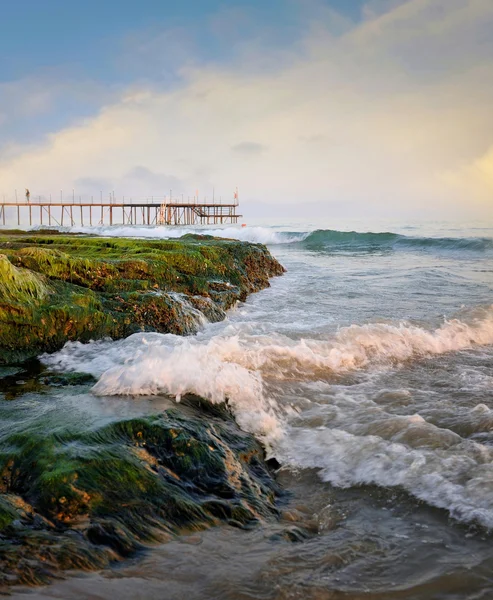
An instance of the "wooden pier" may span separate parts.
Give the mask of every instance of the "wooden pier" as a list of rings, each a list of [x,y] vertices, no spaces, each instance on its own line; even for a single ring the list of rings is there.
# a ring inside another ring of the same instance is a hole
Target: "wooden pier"
[[[120,202],[114,199],[96,202],[82,201],[46,201],[40,198],[26,202],[0,202],[0,225],[31,226],[85,226],[142,225],[147,226],[166,225],[170,226],[189,225],[236,224],[243,215],[237,214],[238,200],[231,203],[204,202],[162,201],[153,200]]]

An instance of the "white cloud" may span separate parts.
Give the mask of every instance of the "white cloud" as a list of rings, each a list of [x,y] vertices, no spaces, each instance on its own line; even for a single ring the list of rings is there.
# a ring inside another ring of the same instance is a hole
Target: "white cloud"
[[[362,14],[363,18],[368,19],[372,19],[377,18],[382,15],[388,12],[405,3],[411,0],[370,0],[364,4],[362,8]]]
[[[39,144],[44,138],[48,127],[61,127],[97,110],[103,103],[113,101],[118,98],[121,93],[111,86],[103,84],[65,72],[54,69],[48,69],[19,80],[0,82],[0,160],[7,155],[14,155],[23,149],[22,144]]]
[[[264,145],[254,142],[248,141],[244,141],[237,144],[232,147],[233,152],[237,153],[245,157],[252,156],[257,156],[265,151],[267,149]]]
[[[444,173],[443,180],[446,185],[455,192],[459,192],[469,210],[473,212],[480,210],[486,215],[491,216],[493,212],[493,145],[487,152],[469,164],[464,165],[462,168]]]
[[[288,53],[289,61],[280,61],[275,69],[266,70],[255,48],[246,48],[250,68],[245,71],[234,64],[185,70],[181,85],[168,91],[142,87],[132,90],[84,123],[52,134],[46,143],[19,151],[16,156],[0,160],[0,193],[29,186],[34,195],[75,187],[96,194],[104,184],[118,195],[159,195],[172,187],[177,193],[221,189],[224,196],[239,184],[243,198],[272,203],[321,202],[330,215],[331,207],[345,205],[347,211],[360,216],[387,209],[390,215],[474,210],[478,216],[486,213],[481,156],[489,166],[487,150],[493,145],[493,76],[492,39],[477,43],[493,23],[493,5],[490,0],[408,0],[337,36],[316,24],[295,55]],[[474,198],[464,201],[464,179],[468,180]]]

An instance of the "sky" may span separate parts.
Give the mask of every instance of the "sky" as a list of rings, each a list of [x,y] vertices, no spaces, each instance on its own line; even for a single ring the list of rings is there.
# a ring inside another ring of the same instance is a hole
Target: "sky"
[[[493,211],[493,0],[192,0],[183,3],[160,0],[86,0],[78,3],[59,0],[3,0],[0,27],[0,195],[10,200],[28,186],[32,197],[66,194],[141,197],[169,194],[211,196],[213,191],[228,200],[238,186],[243,213],[254,216],[283,214],[287,216],[492,219]]]

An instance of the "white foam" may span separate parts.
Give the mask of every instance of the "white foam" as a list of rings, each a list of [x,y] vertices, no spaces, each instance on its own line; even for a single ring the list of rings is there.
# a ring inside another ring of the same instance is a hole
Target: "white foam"
[[[334,336],[324,340],[304,339],[296,341],[281,335],[231,337],[228,341],[224,356],[250,369],[259,370],[273,377],[320,377],[326,374],[337,373],[374,366],[388,366],[414,358],[424,357],[472,348],[476,346],[493,344],[493,306],[483,310],[481,316],[474,319],[469,323],[456,319],[448,321],[434,331],[403,323],[398,325],[382,324],[353,325],[339,330]]]
[[[158,345],[165,345],[170,347],[177,343],[183,342],[183,337],[170,334],[145,333],[138,333],[121,340],[113,341],[109,338],[92,342],[86,344],[79,342],[67,342],[61,350],[52,354],[43,354],[39,359],[51,369],[63,372],[82,372],[91,374],[95,377],[99,377],[106,371],[118,365],[123,365],[131,361],[138,361],[147,350],[147,346]]]
[[[251,328],[230,325],[210,331],[193,338],[156,334],[137,334],[118,342],[103,341],[90,344],[70,343],[60,352],[42,359],[53,368],[90,372],[100,378],[93,390],[97,395],[134,395],[169,394],[179,400],[187,392],[199,395],[214,403],[228,402],[240,427],[258,436],[282,464],[303,468],[318,468],[324,480],[343,487],[364,484],[402,487],[415,496],[435,506],[448,509],[454,517],[467,522],[476,521],[493,528],[493,452],[483,445],[462,439],[458,434],[425,421],[420,414],[397,416],[388,414],[370,399],[346,390],[344,396],[323,399],[330,410],[324,415],[317,403],[321,384],[313,385],[315,380],[331,381],[334,373],[367,368],[375,377],[379,370],[416,357],[421,358],[493,343],[493,310],[491,306],[474,313],[473,318],[447,321],[439,328],[430,330],[407,324],[370,324],[347,327],[324,339],[293,340],[278,334],[254,335]],[[308,413],[297,420],[300,427],[287,426],[286,389],[295,379],[305,387],[307,401],[315,407],[312,421]],[[492,424],[488,407],[479,406],[471,417],[480,426]]]
[[[401,487],[416,497],[436,507],[447,509],[453,517],[464,522],[476,521],[488,528],[493,528],[493,455],[491,450],[473,442],[462,442],[448,449],[439,451],[423,448],[411,448],[406,444],[390,442],[377,436],[358,436],[339,429],[292,429],[279,446],[277,458],[283,463],[299,468],[318,468],[321,479],[343,488],[364,484],[373,484],[384,487]]]
[[[228,402],[240,427],[246,431],[253,433],[269,445],[283,434],[282,419],[276,403],[264,396],[261,374],[249,370],[236,363],[224,360],[223,352],[218,352],[217,340],[207,343],[198,343],[197,339],[186,339],[181,336],[141,333],[117,342],[105,340],[88,344],[69,341],[61,351],[51,355],[43,355],[40,359],[54,370],[88,372],[99,378],[92,391],[97,395],[130,395],[135,396],[152,395],[164,393],[173,396],[179,401],[184,394],[191,393],[203,397],[214,403]]]
[[[382,324],[353,325],[342,329],[325,339],[309,339],[294,340],[286,336],[278,334],[254,335],[254,327],[239,329],[232,326],[227,327],[220,336],[215,336],[207,342],[216,356],[222,360],[235,363],[249,370],[261,372],[264,376],[277,379],[308,379],[330,377],[334,374],[359,369],[375,367],[387,367],[415,358],[422,358],[493,343],[493,307],[483,310],[482,315],[468,323],[456,319],[448,321],[434,331],[403,323],[398,325]]]
[[[261,376],[236,364],[220,360],[207,345],[197,345],[186,342],[171,348],[163,346],[148,346],[147,352],[141,354],[138,360],[123,366],[117,366],[105,371],[92,390],[97,395],[150,395],[164,393],[175,397],[178,402],[184,394],[192,393],[203,397],[214,403],[228,402],[240,427],[246,431],[254,433],[269,444],[282,434],[281,425],[273,409],[273,405],[264,398]]]
[[[93,234],[105,237],[130,237],[156,239],[175,239],[189,233],[219,237],[272,245],[293,243],[305,239],[310,233],[286,233],[267,227],[224,227],[211,228],[156,226],[117,226],[107,227],[101,226],[99,227],[73,227],[65,230],[74,233],[82,233]]]

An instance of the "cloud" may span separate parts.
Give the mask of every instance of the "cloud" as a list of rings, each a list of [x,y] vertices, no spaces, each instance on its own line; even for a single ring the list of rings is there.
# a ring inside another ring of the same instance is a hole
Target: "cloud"
[[[351,27],[317,19],[307,31],[305,37],[283,53],[283,58],[266,68],[261,53],[256,52],[256,41],[243,41],[245,54],[228,64],[213,62],[194,67],[189,62],[181,72],[179,84],[168,86],[138,84],[82,123],[56,131],[44,143],[19,149],[0,160],[0,193],[29,186],[33,194],[47,194],[54,189],[84,188],[84,193],[98,193],[103,184],[119,195],[149,195],[168,188],[187,194],[198,189],[227,194],[239,184],[244,202],[282,204],[313,203],[318,213],[369,216],[378,212],[389,216],[416,215],[489,214],[485,201],[493,136],[493,69],[492,46],[493,6],[490,0],[410,0],[379,12],[374,5],[372,18]],[[471,191],[466,201],[464,194],[465,180]],[[255,157],[245,167],[245,157]],[[248,69],[241,68],[248,56]]]
[[[98,112],[102,104],[117,100],[120,94],[114,87],[101,84],[87,78],[78,77],[72,74],[54,69],[49,69],[15,81],[0,81],[0,159],[7,154],[15,153],[20,144],[34,144],[42,142],[48,132],[65,127],[70,124]]]
[[[266,147],[260,143],[252,142],[245,141],[235,145],[232,148],[233,152],[246,157],[251,156],[255,156],[261,154],[265,151]]]
[[[464,165],[462,168],[452,171],[445,172],[443,175],[443,181],[447,185],[455,192],[459,191],[471,214],[478,211],[483,211],[485,215],[491,216],[493,204],[493,145],[487,152],[469,164]]]
[[[361,11],[363,18],[368,20],[377,18],[386,13],[389,12],[403,4],[405,4],[411,0],[370,0],[364,4]]]
[[[173,195],[181,194],[186,187],[183,181],[175,177],[162,172],[155,172],[143,166],[135,166],[120,177],[116,178],[100,176],[98,179],[90,176],[77,179],[74,184],[74,189],[77,189],[78,195],[85,196],[105,197],[109,194],[116,194],[115,190],[119,190],[119,195],[128,198],[132,198],[155,197],[167,195],[173,190]]]

